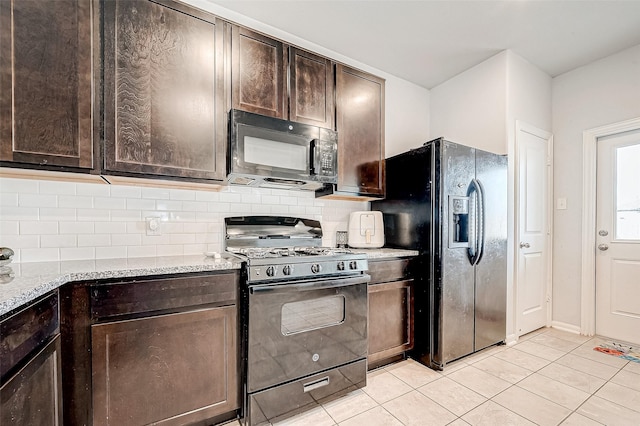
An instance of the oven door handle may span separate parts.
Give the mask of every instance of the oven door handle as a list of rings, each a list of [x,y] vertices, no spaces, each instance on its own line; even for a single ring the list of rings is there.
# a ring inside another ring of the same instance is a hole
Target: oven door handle
[[[281,284],[254,285],[249,287],[249,292],[252,294],[265,293],[284,293],[294,291],[305,291],[325,289],[338,288],[367,283],[370,281],[370,276],[366,274],[355,277],[336,279],[332,279],[321,281],[315,281]]]

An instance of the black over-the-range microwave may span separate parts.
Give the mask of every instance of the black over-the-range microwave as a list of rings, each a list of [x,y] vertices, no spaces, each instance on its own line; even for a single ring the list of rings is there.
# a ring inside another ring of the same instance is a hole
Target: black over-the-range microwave
[[[238,110],[231,110],[229,120],[228,181],[232,184],[292,189],[318,190],[326,184],[337,183],[337,133],[329,129],[270,117]]]

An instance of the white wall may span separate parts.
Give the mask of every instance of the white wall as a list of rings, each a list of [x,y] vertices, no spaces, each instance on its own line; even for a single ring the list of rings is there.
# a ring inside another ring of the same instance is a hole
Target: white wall
[[[418,146],[429,139],[429,90],[367,65],[328,49],[288,33],[205,0],[181,0],[193,5],[227,20],[253,29],[289,43],[381,77],[385,79],[385,139],[386,157],[399,153]]]
[[[430,121],[430,138],[444,137],[448,140],[500,154],[507,154],[507,142],[505,130],[507,90],[507,52],[503,51],[478,65],[454,77],[431,90]]]
[[[554,219],[555,234],[554,239],[553,296],[554,302],[553,319],[574,326],[580,326],[581,270],[582,237],[581,233],[582,179],[582,143],[583,131],[597,127],[622,121],[640,116],[640,45],[634,47],[554,78],[552,104],[554,143],[554,197],[567,197],[567,210],[555,210]]]

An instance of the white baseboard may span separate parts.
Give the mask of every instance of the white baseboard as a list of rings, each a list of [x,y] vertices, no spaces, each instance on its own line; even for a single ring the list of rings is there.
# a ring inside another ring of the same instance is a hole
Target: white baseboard
[[[576,334],[580,334],[581,330],[580,326],[575,325],[562,322],[558,321],[552,321],[551,323],[551,327],[560,330]]]
[[[511,334],[506,336],[505,343],[507,346],[511,346],[517,343],[518,339],[518,336],[515,334]]]

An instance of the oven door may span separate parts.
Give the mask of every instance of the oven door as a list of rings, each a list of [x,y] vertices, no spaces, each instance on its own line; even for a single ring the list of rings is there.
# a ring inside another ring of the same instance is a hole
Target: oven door
[[[367,274],[355,277],[318,279],[289,283],[253,285],[249,288],[247,379],[248,392],[253,392],[367,357],[367,313],[368,309],[367,284],[370,278]]]

